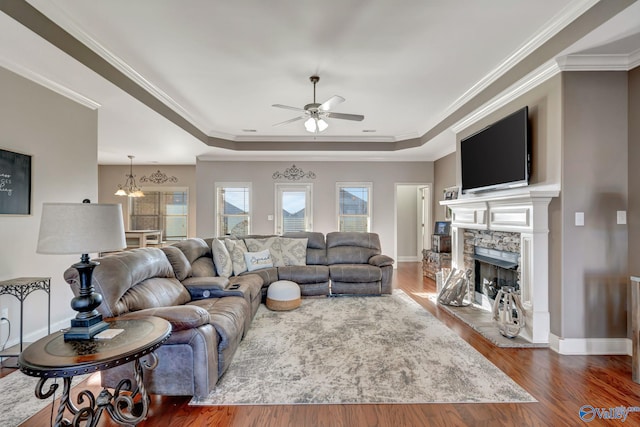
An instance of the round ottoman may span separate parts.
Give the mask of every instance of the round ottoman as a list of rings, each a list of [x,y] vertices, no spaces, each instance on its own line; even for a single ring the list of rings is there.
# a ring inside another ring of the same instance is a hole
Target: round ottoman
[[[266,305],[270,310],[279,311],[283,311],[292,310],[300,306],[301,300],[300,289],[297,283],[286,280],[280,280],[272,283],[268,288],[267,292]]]

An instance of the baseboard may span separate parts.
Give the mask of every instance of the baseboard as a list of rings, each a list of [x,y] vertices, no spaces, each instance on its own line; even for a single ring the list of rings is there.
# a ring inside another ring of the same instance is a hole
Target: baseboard
[[[23,343],[31,343],[48,335],[48,329],[46,325],[34,331],[26,332],[23,337]],[[19,324],[16,328],[12,323],[11,330],[11,336],[4,347],[9,348],[20,343],[19,334]],[[73,317],[73,316],[68,319],[59,321],[52,323],[50,329],[51,333],[59,331],[70,326],[70,321]],[[4,343],[4,337],[3,335],[0,345]],[[6,328],[2,331],[5,332]]]
[[[399,256],[397,261],[400,262],[417,262],[422,261],[422,258],[417,256]]]
[[[630,339],[626,338],[561,338],[550,333],[550,348],[560,354],[567,355],[632,355],[632,343]]]

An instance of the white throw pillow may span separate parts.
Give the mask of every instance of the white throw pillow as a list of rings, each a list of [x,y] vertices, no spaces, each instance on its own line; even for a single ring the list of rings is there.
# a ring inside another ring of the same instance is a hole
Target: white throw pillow
[[[253,271],[261,269],[274,267],[272,262],[269,249],[264,250],[259,252],[248,252],[244,253],[245,262],[247,267],[248,271]]]
[[[269,237],[267,238],[245,238],[244,241],[249,252],[259,252],[268,249],[270,253],[273,264],[276,267],[286,266],[282,255],[280,237]]]
[[[248,251],[243,240],[237,240],[225,239],[225,244],[229,252],[233,267],[233,274],[236,276],[242,273],[247,271],[246,263],[244,257],[244,253]]]
[[[281,250],[285,265],[292,266],[302,266],[306,265],[307,238],[290,238],[280,237]]]
[[[233,273],[233,266],[230,254],[224,242],[216,238],[212,240],[211,246],[213,255],[213,259],[216,270],[219,276],[229,278]]]

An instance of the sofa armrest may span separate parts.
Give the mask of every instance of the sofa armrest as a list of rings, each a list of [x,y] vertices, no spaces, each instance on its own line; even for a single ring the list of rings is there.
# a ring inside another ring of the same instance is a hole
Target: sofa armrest
[[[393,265],[394,261],[391,257],[384,255],[375,255],[370,258],[369,257],[368,263],[375,266],[380,267],[388,266]]]
[[[161,307],[145,309],[128,313],[118,317],[118,319],[128,319],[154,316],[162,318],[170,322],[173,331],[186,330],[208,324],[210,321],[209,313],[204,309],[200,307],[188,305],[182,305],[178,306]]]
[[[224,277],[217,276],[215,277],[191,277],[181,282],[189,292],[193,301],[205,298],[217,297],[222,292],[229,288],[229,279]]]

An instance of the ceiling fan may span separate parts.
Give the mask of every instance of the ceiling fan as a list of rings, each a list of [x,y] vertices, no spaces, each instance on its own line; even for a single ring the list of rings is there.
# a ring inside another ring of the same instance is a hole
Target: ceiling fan
[[[301,108],[294,107],[280,104],[273,104],[272,107],[287,109],[304,113],[303,115],[273,125],[278,126],[287,124],[306,119],[305,123],[305,127],[308,132],[315,133],[321,132],[328,128],[328,124],[323,118],[330,118],[357,121],[362,121],[365,117],[362,115],[341,113],[329,111],[335,106],[345,101],[345,98],[336,95],[330,98],[322,104],[316,102],[316,85],[320,78],[314,75],[309,78],[313,85],[313,103],[308,104]]]

